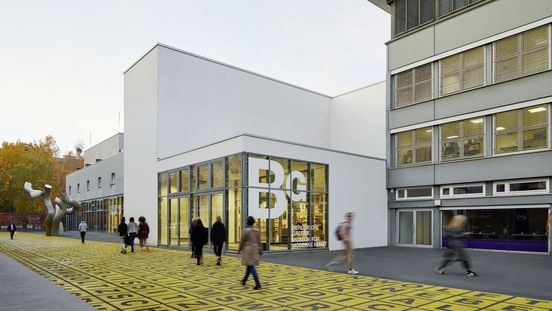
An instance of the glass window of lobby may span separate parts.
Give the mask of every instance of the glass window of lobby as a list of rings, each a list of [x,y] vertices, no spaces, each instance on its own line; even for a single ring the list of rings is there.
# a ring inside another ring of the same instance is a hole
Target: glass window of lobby
[[[261,231],[263,248],[270,251],[327,248],[327,197],[328,193],[327,184],[328,165],[260,155],[252,155],[243,153],[192,165],[159,174],[159,245],[188,247],[188,234],[192,217],[196,216],[201,218],[205,226],[211,227],[217,216],[221,216],[228,229],[227,249],[237,250],[246,216],[250,215],[257,218],[257,225]]]

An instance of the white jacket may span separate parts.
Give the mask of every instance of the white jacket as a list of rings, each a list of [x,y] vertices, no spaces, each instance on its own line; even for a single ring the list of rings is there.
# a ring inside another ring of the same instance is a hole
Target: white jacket
[[[85,222],[81,222],[78,227],[79,231],[82,232],[86,232],[87,230],[87,224]]]
[[[128,233],[137,233],[138,231],[138,224],[135,222],[129,222],[128,225]]]

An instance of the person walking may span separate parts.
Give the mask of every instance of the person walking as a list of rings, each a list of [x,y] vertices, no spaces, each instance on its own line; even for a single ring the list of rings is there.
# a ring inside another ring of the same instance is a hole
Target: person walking
[[[242,255],[242,265],[246,265],[246,271],[241,283],[244,287],[250,274],[252,274],[255,282],[254,290],[261,289],[261,285],[257,271],[255,266],[259,264],[262,252],[260,232],[257,228],[253,227],[255,220],[251,215],[247,219],[247,227],[243,229],[240,242],[238,253]]]
[[[191,238],[193,245],[195,253],[195,257],[197,260],[197,265],[203,264],[203,260],[202,255],[203,246],[208,243],[208,229],[204,227],[200,218],[197,218],[196,222],[191,231]]]
[[[85,237],[87,230],[87,224],[84,219],[82,219],[78,227],[78,228],[80,232],[81,239],[83,244],[85,243]]]
[[[337,256],[333,261],[327,264],[328,269],[331,271],[334,265],[343,263],[347,260],[348,269],[347,273],[355,275],[360,273],[353,268],[353,253],[351,239],[351,235],[353,216],[353,212],[349,212],[345,214],[345,222],[340,223],[336,231],[338,239],[342,241],[344,245],[345,249],[344,255]]]
[[[194,245],[193,241],[191,237],[192,233],[192,230],[195,225],[196,222],[198,218],[197,216],[194,216],[192,219],[189,230],[190,241],[191,257],[191,258],[195,258],[195,252]]]
[[[121,217],[121,222],[118,226],[118,232],[121,239],[121,252],[122,254],[126,254],[126,247],[128,240],[128,227],[125,221],[125,217]]]
[[[216,221],[212,226],[211,232],[210,237],[211,235],[211,242],[213,246],[215,254],[217,257],[217,265],[221,265],[221,258],[223,246],[226,239],[226,230],[225,226],[222,222],[221,216],[217,216]]]
[[[10,239],[14,240],[13,239],[13,238],[17,229],[16,230],[16,226],[13,221],[13,219],[8,226],[6,230],[10,232]]]
[[[465,228],[467,221],[466,215],[455,215],[451,220],[448,226],[445,230],[448,241],[448,247],[444,252],[442,261],[439,267],[435,269],[436,274],[445,274],[445,267],[450,264],[452,260],[460,261],[465,269],[465,276],[473,277],[478,275],[470,269],[470,261],[468,256],[464,249],[466,236],[470,234],[469,232],[465,232]]]
[[[146,221],[146,219],[144,216],[140,216],[138,220],[139,220],[138,231],[138,235],[140,247],[141,250],[143,250],[143,247],[146,246],[146,249],[149,250],[149,246],[147,244],[147,240],[149,236],[149,226]]]
[[[134,222],[134,217],[130,217],[128,225],[128,232],[130,243],[131,248],[131,252],[134,252],[134,242],[138,232],[138,224]]]

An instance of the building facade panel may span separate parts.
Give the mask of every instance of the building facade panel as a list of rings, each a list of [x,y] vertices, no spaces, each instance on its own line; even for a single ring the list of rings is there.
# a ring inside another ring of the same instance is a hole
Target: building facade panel
[[[430,57],[434,56],[435,52],[433,43],[434,37],[434,29],[433,25],[428,27],[397,40],[393,40],[387,43],[388,55],[388,65],[389,70],[393,70]]]
[[[434,184],[435,176],[435,167],[432,165],[424,165],[415,167],[395,169],[388,170],[388,188],[396,188],[410,186],[425,186]]]

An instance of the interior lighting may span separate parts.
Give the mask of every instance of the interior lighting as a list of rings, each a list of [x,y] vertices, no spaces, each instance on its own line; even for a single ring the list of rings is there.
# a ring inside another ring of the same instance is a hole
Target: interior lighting
[[[505,128],[503,127],[497,127],[496,130],[498,131],[505,130]]]
[[[542,112],[547,110],[547,108],[543,107],[536,107],[538,108],[534,108],[527,110],[531,113],[533,113]]]
[[[470,122],[474,124],[478,124],[483,123],[483,119],[481,118],[479,119],[470,120]]]
[[[429,129],[424,132],[431,133],[432,131],[432,129]]]
[[[448,136],[447,139],[452,139],[457,138],[460,136],[454,135],[452,136]]]

